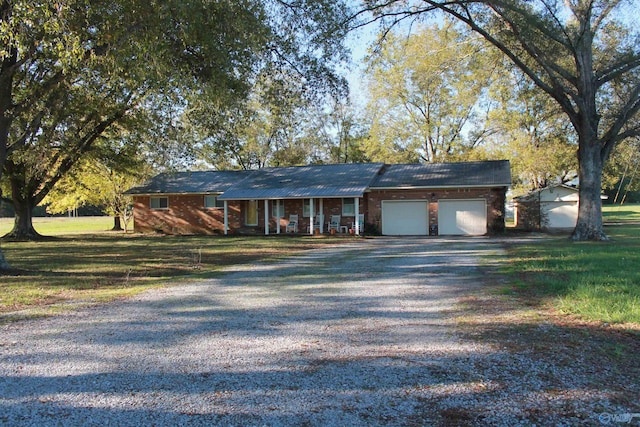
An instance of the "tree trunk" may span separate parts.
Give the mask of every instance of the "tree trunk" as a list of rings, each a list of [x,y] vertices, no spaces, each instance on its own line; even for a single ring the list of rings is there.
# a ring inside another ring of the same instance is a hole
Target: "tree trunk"
[[[123,229],[121,224],[121,220],[120,216],[116,215],[113,217],[114,221],[114,225],[111,231],[122,231]]]
[[[13,229],[2,238],[6,240],[17,241],[27,241],[40,240],[43,236],[38,233],[33,227],[32,218],[33,204],[28,201],[20,200],[16,200],[14,197],[13,204],[15,211],[15,217]]]
[[[123,231],[126,235],[128,231],[128,221],[130,217],[125,214],[121,217],[121,221],[123,225]]]
[[[572,235],[572,239],[576,241],[593,240],[597,241],[608,240],[603,228],[602,211],[601,185],[604,162],[602,158],[601,147],[597,144],[593,144],[581,143],[578,153],[579,161],[579,207],[577,223]]]

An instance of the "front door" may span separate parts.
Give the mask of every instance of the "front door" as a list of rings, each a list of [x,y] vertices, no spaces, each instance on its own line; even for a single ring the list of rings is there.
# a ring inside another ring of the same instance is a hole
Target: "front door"
[[[258,226],[258,200],[249,200],[246,202],[245,217],[245,224],[248,226]]]

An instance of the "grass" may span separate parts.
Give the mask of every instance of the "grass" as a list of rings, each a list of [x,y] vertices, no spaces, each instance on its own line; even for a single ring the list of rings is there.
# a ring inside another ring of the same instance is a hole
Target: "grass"
[[[35,230],[44,235],[49,236],[63,235],[85,233],[99,233],[109,231],[113,226],[113,218],[106,216],[95,216],[93,217],[79,217],[75,218],[61,217],[39,217],[33,218],[33,223]],[[0,235],[4,235],[12,229],[14,220],[13,218],[0,218]]]
[[[640,242],[640,227],[636,225],[607,226],[607,232],[613,240],[609,242],[585,242],[573,243],[567,239],[555,237],[531,244],[509,246],[508,251],[510,261],[504,269],[512,277],[514,285],[510,289],[534,304],[548,304],[562,313],[573,315],[583,320],[610,323],[640,325]]]
[[[37,228],[40,233],[56,236],[45,241],[37,242],[1,242],[1,248],[13,271],[0,276],[0,321],[12,318],[11,313],[22,310],[35,313],[51,314],[72,304],[102,302],[130,296],[151,288],[174,284],[177,280],[210,277],[224,266],[270,258],[281,257],[308,249],[349,239],[298,237],[274,237],[151,236],[106,232],[94,234],[66,234],[70,229],[75,233],[81,230],[106,230],[112,225],[109,219],[75,221],[63,218],[40,223]]]
[[[603,220],[606,222],[640,222],[640,204],[626,204],[622,205],[603,205]]]
[[[53,311],[70,302],[78,301],[99,302],[130,296],[150,288],[170,284],[179,279],[210,276],[226,265],[282,256],[339,240],[331,239],[256,237],[222,237],[146,236],[105,232],[113,225],[110,217],[90,217],[86,218],[35,218],[34,225],[40,233],[58,237],[44,242],[3,242],[0,246],[15,271],[2,277],[0,285],[0,314],[25,309],[38,308]],[[535,304],[549,304],[558,311],[591,321],[640,325],[640,251],[640,225],[625,224],[606,227],[612,242],[598,243],[572,243],[564,237],[555,237],[524,245],[510,245],[508,249],[509,261],[504,269],[511,277],[513,285],[508,289]],[[608,222],[633,222],[640,217],[640,205],[605,206],[604,215]],[[12,219],[0,219],[0,233],[10,231]]]

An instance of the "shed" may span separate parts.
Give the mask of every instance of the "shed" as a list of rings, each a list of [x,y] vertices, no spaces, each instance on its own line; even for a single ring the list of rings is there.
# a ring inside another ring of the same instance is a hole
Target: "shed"
[[[527,230],[558,230],[575,228],[578,216],[579,192],[577,188],[560,184],[551,186],[531,192],[524,196],[514,198],[514,215],[516,228]]]

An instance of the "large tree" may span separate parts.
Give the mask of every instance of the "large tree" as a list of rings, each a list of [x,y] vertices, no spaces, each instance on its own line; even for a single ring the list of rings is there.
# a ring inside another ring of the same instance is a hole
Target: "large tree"
[[[343,32],[339,26],[345,11],[341,2],[304,0],[290,3],[273,0],[196,1],[168,0],[149,8],[149,2],[140,0],[98,0],[89,2],[82,0],[2,0],[0,4],[0,156],[0,170],[12,184],[11,198],[15,204],[33,207],[82,158],[110,127],[128,120],[141,110],[158,106],[171,106],[163,116],[171,121],[177,107],[185,106],[193,98],[204,95],[221,103],[230,102],[243,97],[256,71],[269,64],[287,64],[300,73],[300,79],[311,86],[332,85],[339,81],[331,71],[336,58],[340,58]],[[17,221],[16,232],[30,232],[28,223]],[[30,212],[23,212],[22,217],[30,222]],[[0,255],[0,268],[6,266]]]
[[[205,163],[217,169],[255,169],[267,166],[278,166],[306,164],[311,151],[301,143],[300,137],[310,106],[310,101],[306,96],[306,87],[291,70],[281,70],[269,69],[258,75],[247,98],[233,103],[222,105],[203,101],[186,113],[187,122],[195,135],[194,138],[201,141],[200,156]]]
[[[317,163],[325,162],[332,163],[362,163],[370,161],[364,151],[365,142],[369,139],[369,128],[357,107],[347,100],[330,97],[324,103],[313,111],[313,118],[310,122],[304,137],[309,140],[317,141],[315,159],[312,159]]]
[[[576,240],[607,240],[602,221],[601,183],[603,167],[615,146],[627,138],[640,134],[640,121],[637,114],[640,109],[640,44],[638,40],[639,25],[635,1],[626,0],[418,0],[413,2],[366,0],[359,16],[381,21],[386,27],[397,25],[407,19],[433,16],[433,12],[440,12],[457,19],[488,41],[505,55],[542,90],[555,101],[567,116],[577,137],[580,187],[580,204],[577,224],[572,236]]]
[[[367,62],[369,90],[368,115],[371,123],[370,136],[364,151],[375,161],[385,161],[410,162],[414,161],[435,162],[459,160],[480,143],[485,135],[485,110],[483,104],[497,64],[495,54],[481,38],[468,32],[459,24],[449,19],[438,25],[418,28],[408,35],[403,35],[401,29],[386,33]]]
[[[577,159],[574,155],[577,145],[570,123],[557,104],[514,67],[505,67],[500,76],[496,78],[490,92],[491,108],[488,118],[490,134],[487,138],[487,144],[482,148],[493,158],[508,158],[511,162],[514,195],[518,195],[553,184],[573,180],[577,171]]]

